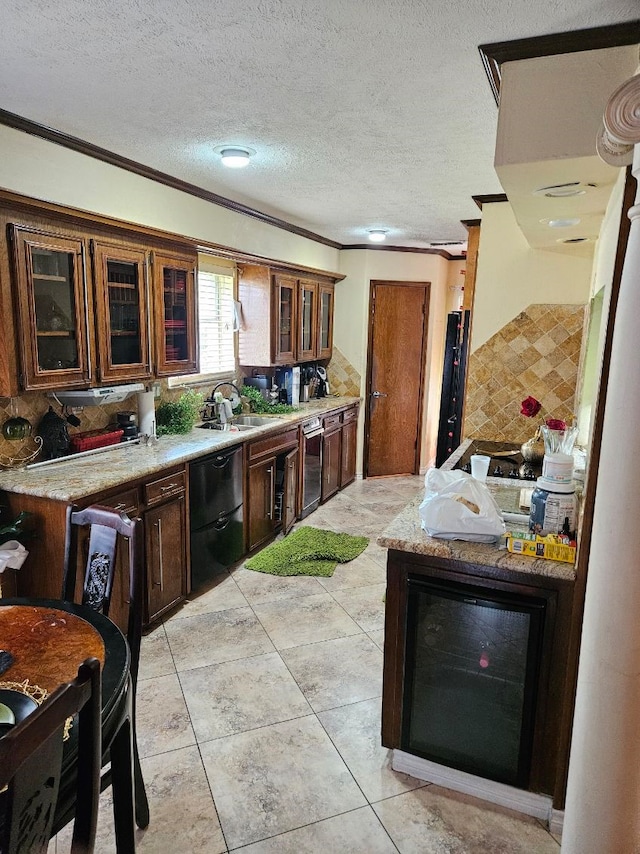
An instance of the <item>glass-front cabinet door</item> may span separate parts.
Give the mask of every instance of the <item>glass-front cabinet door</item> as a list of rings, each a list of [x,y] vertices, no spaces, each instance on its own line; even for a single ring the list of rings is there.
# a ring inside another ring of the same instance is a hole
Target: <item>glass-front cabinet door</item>
[[[320,283],[318,287],[318,325],[317,358],[322,359],[327,359],[332,357],[334,300],[334,286]]]
[[[143,379],[151,377],[146,254],[143,249],[93,241],[92,246],[96,295],[96,315],[98,350],[98,368],[100,380],[118,380]]]
[[[299,280],[299,297],[298,308],[299,316],[298,327],[299,331],[297,360],[301,362],[312,360],[316,358],[317,314],[318,282],[306,280]]]
[[[195,373],[198,369],[196,327],[195,270],[197,260],[195,256],[153,253],[155,289],[155,305],[154,312],[156,344],[156,375],[161,376]]]
[[[13,225],[10,232],[13,240],[17,288],[17,303],[20,338],[19,344],[21,359],[20,387],[26,390],[87,385],[92,379],[91,359],[89,351],[90,321],[87,309],[85,245],[83,240]]]
[[[284,276],[275,276],[273,293],[274,305],[274,315],[275,327],[273,336],[274,344],[273,364],[291,364],[297,360],[296,335],[297,300],[298,279],[292,277]]]

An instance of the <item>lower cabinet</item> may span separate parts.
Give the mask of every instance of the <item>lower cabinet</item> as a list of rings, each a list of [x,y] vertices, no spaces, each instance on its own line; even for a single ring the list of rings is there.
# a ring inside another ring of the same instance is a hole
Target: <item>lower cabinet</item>
[[[344,412],[343,417],[341,452],[340,485],[340,490],[356,479],[356,474],[357,423],[358,407],[354,406]]]
[[[324,431],[323,444],[322,479],[321,502],[324,502],[355,479],[356,471],[356,446],[358,409],[357,405],[348,408],[341,413],[328,415],[323,420]]]
[[[184,471],[179,471],[143,485],[145,511],[143,515],[145,534],[146,598],[145,623],[151,623],[186,597],[187,564],[186,560],[187,550],[186,479]]]
[[[246,447],[247,481],[247,535],[248,550],[252,551],[273,537],[280,529],[286,533],[294,524],[296,517],[299,449],[299,432],[296,428],[274,436],[248,443]]]
[[[340,474],[342,435],[340,421],[341,415],[324,419],[325,425],[325,431],[323,439],[322,474],[321,502],[324,502],[334,495],[340,488]],[[332,423],[337,419],[337,424]]]

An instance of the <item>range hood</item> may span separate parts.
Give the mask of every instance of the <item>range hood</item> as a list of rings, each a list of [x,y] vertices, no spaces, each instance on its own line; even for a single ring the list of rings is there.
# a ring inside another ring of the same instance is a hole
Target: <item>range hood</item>
[[[144,391],[145,387],[143,383],[132,383],[118,386],[110,386],[80,390],[60,391],[52,392],[47,395],[62,404],[71,407],[99,406],[108,404],[119,403],[123,401],[132,394]]]

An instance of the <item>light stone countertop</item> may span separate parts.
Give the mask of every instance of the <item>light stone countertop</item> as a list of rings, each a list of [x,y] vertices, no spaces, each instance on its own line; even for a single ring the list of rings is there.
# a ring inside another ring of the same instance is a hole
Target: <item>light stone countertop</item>
[[[11,469],[0,471],[0,490],[51,499],[72,502],[90,495],[105,491],[222,449],[254,440],[296,425],[316,415],[320,415],[361,402],[358,397],[327,397],[303,404],[293,413],[269,416],[274,423],[241,432],[231,432],[194,428],[189,434],[160,437],[155,444],[146,446],[141,443],[123,443],[103,451],[83,457],[69,457],[51,464],[24,469]]]
[[[441,539],[428,536],[422,528],[418,509],[424,494],[420,492],[390,524],[377,539],[377,544],[385,548],[469,563],[527,574],[569,581],[575,581],[575,565],[562,562],[513,554],[507,551],[503,539],[494,544],[475,543],[459,540]],[[510,500],[509,491],[509,484],[520,484],[515,489],[519,490],[522,486],[522,481],[503,480],[497,489],[488,484],[501,507]],[[515,529],[516,525],[507,522],[507,529]]]

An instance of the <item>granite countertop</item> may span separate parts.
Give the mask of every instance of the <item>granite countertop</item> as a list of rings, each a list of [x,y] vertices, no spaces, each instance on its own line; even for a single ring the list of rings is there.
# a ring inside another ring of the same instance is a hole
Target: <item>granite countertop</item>
[[[424,496],[423,491],[410,502],[377,539],[378,545],[390,549],[430,556],[533,575],[571,581],[576,577],[574,564],[512,554],[505,549],[503,539],[494,544],[475,543],[459,540],[441,539],[428,536],[422,528],[418,508]],[[502,509],[509,509],[522,487],[522,481],[505,480],[499,479],[499,484],[487,484]],[[507,522],[507,529],[514,530],[519,526]]]
[[[192,460],[207,454],[295,426],[309,418],[361,402],[358,397],[328,397],[301,404],[294,413],[269,416],[274,423],[239,432],[208,430],[195,427],[189,434],[160,437],[155,443],[147,446],[140,443],[123,443],[103,451],[83,457],[69,457],[48,465],[0,471],[0,490],[34,496],[72,502],[90,495],[114,488],[131,481]]]

